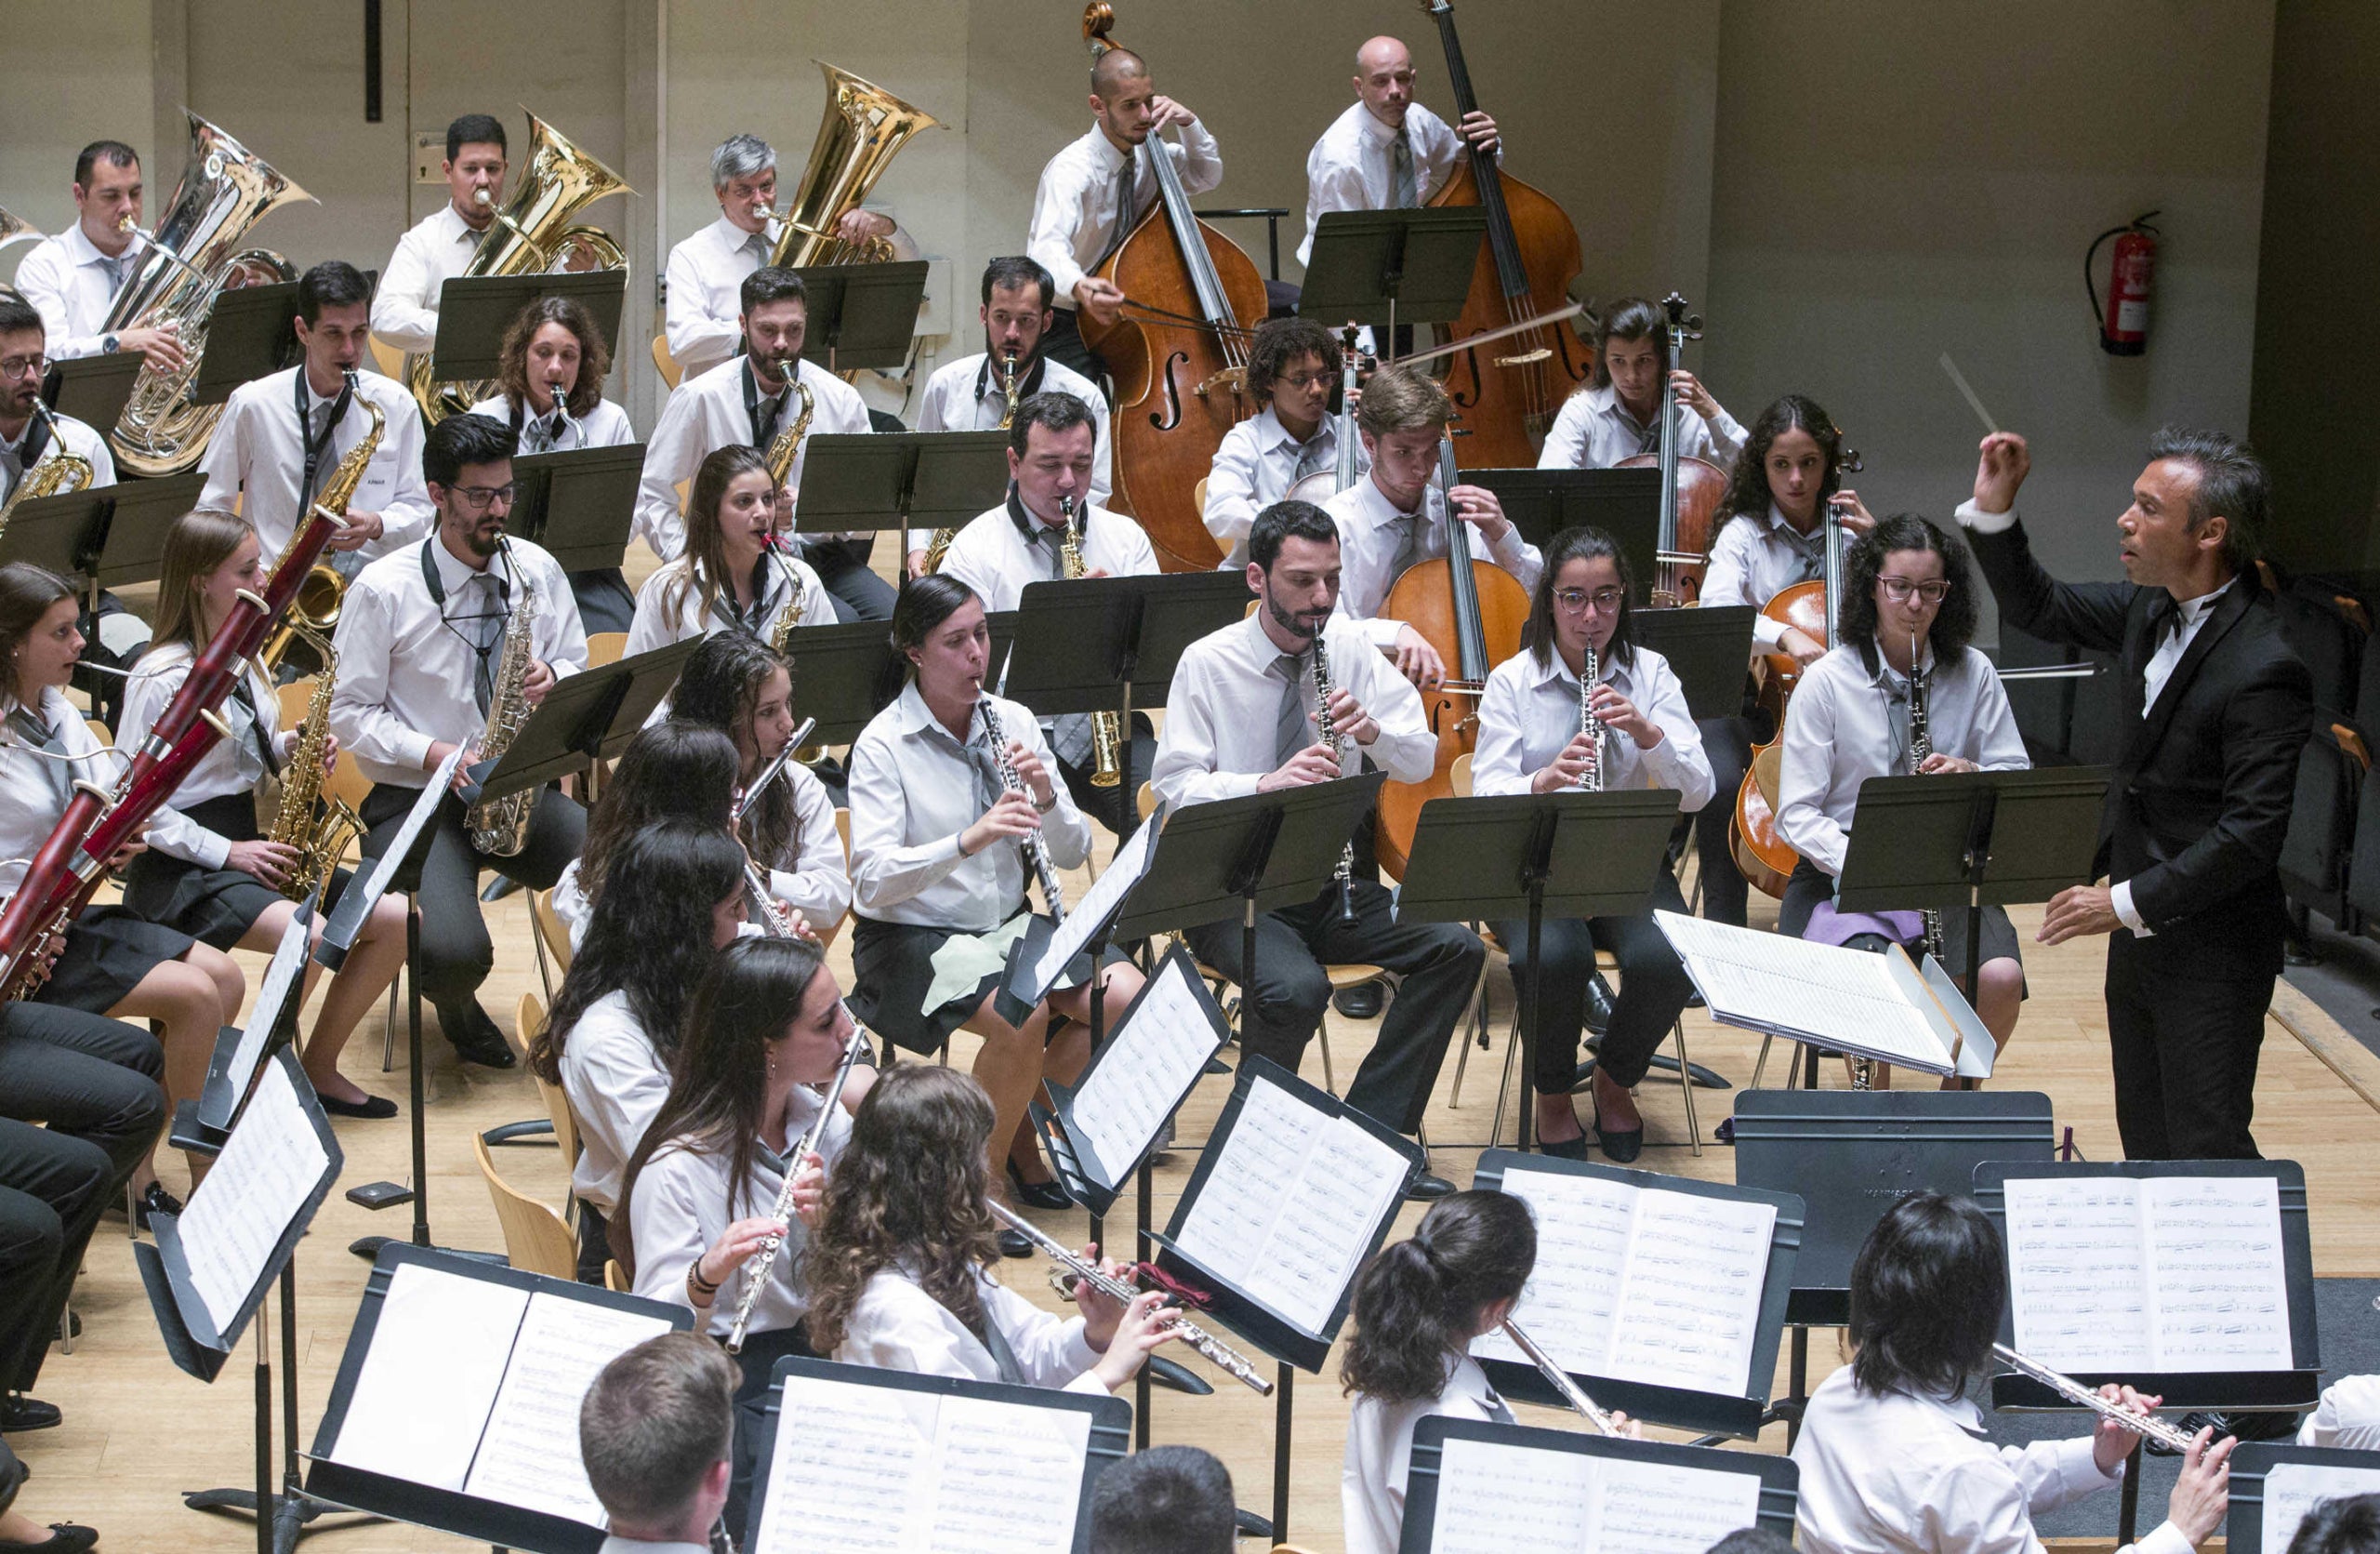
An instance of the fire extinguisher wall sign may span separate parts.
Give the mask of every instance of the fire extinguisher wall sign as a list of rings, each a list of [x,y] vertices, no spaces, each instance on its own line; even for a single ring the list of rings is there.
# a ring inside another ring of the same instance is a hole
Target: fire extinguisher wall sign
[[[2159,230],[2149,224],[2160,212],[2152,209],[2126,224],[2098,234],[2085,255],[2085,279],[2103,350],[2115,356],[2137,356],[2145,353]],[[2096,287],[2094,267],[2097,252],[2111,239],[2115,240],[2110,260],[2108,292],[2103,305]]]

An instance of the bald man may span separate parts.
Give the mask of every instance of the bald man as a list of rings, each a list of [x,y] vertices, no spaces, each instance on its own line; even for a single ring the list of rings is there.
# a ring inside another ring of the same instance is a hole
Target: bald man
[[[1316,227],[1324,212],[1419,207],[1448,181],[1465,141],[1484,153],[1494,153],[1501,143],[1491,117],[1476,110],[1465,116],[1458,129],[1413,100],[1415,73],[1409,50],[1396,38],[1378,35],[1361,46],[1353,82],[1358,100],[1335,120],[1309,152],[1306,235],[1297,253],[1301,265],[1309,261]]]
[[[1211,190],[1222,181],[1223,165],[1217,142],[1189,109],[1157,92],[1145,62],[1127,49],[1111,48],[1092,65],[1089,103],[1096,122],[1091,130],[1053,156],[1039,176],[1026,250],[1054,279],[1055,317],[1043,341],[1042,354],[1096,380],[1102,370],[1082,341],[1077,312],[1110,325],[1118,318],[1124,296],[1113,284],[1091,275],[1158,200],[1158,184],[1140,148],[1154,139],[1172,159],[1185,192],[1194,195]],[[1178,128],[1178,143],[1168,143],[1157,133],[1170,126]]]

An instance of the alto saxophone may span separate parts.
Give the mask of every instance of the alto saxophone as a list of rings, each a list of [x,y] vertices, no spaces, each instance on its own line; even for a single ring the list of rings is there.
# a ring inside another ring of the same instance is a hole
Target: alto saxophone
[[[334,796],[318,815],[326,777],[330,713],[338,659],[331,640],[298,623],[293,629],[317,654],[323,665],[281,776],[281,804],[268,839],[294,849],[300,855],[281,887],[288,899],[322,905],[345,846],[366,830],[350,805]]]
[[[330,636],[339,618],[348,580],[334,566],[318,564],[308,573],[283,622],[276,627],[258,655],[271,678],[294,644],[303,638],[317,648],[324,665],[321,672],[325,685],[333,678],[332,657],[318,642]],[[345,374],[351,399],[363,405],[370,420],[365,433],[336,464],[314,497],[312,505],[343,518],[383,438],[387,417],[377,405],[362,393],[359,375],[351,368]],[[310,512],[295,513],[290,545],[293,549],[306,529]]]
[[[95,472],[91,461],[68,450],[57,420],[47,405],[37,397],[33,401],[33,412],[50,428],[50,449],[25,472],[16,489],[0,508],[0,534],[4,532],[21,502],[80,490],[89,486]]]
[[[1123,740],[1120,714],[1113,710],[1091,713],[1095,768],[1090,780],[1094,787],[1110,788],[1120,785]],[[1071,496],[1060,498],[1062,522],[1060,552],[1064,576],[1070,579],[1082,578],[1087,569],[1080,544],[1088,521],[1088,511],[1078,515]]]
[[[1317,700],[1316,718],[1319,741],[1330,748],[1335,758],[1341,758],[1330,705],[1332,691],[1329,672],[1323,632],[1317,631],[1313,640],[1312,675]],[[1344,844],[1333,875],[1340,896],[1340,922],[1352,924],[1357,918],[1352,897],[1353,861],[1352,842]]]
[[[1001,376],[1001,389],[1005,404],[998,430],[1011,429],[1019,403],[1016,353],[1012,351],[1004,353]],[[955,525],[936,528],[931,538],[921,569],[925,575],[939,572],[946,552],[958,531]]]
[[[512,545],[508,537],[498,543],[520,593],[506,622],[503,654],[491,692],[486,723],[477,748],[479,760],[500,760],[532,711],[524,686],[532,661],[532,625],[538,606],[535,590],[520,568],[511,565]],[[537,790],[534,787],[508,796],[473,804],[467,817],[471,843],[481,853],[496,857],[516,857],[525,844]]]
[[[777,365],[789,380],[799,401],[800,407],[793,422],[775,437],[764,457],[776,491],[782,492],[790,485],[792,470],[812,420],[814,409],[814,396],[810,388],[799,379],[799,358],[778,357]]]

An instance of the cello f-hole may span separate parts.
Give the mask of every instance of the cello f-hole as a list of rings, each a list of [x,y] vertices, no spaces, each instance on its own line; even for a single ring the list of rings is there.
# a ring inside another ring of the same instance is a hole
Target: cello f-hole
[[[1163,387],[1166,409],[1162,417],[1153,414],[1148,418],[1152,426],[1158,432],[1169,432],[1183,423],[1183,407],[1173,373],[1177,365],[1187,364],[1187,352],[1176,351],[1168,354],[1159,377]]]

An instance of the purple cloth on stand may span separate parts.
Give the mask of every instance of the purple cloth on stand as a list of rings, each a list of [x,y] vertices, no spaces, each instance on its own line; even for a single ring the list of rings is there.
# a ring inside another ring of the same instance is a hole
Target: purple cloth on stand
[[[1839,911],[1831,900],[1820,902],[1814,908],[1802,936],[1805,940],[1842,947],[1852,938],[1862,934],[1876,934],[1906,946],[1924,938],[1924,918],[1915,910],[1896,910],[1878,913]]]

